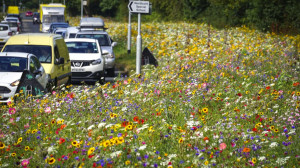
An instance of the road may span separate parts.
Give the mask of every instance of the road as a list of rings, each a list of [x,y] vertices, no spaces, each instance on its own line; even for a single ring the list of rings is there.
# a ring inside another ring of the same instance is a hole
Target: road
[[[40,31],[40,24],[33,24],[32,17],[26,17],[24,13],[21,13],[22,21],[22,32],[20,33],[39,33]],[[115,72],[115,76],[106,76],[105,81],[106,82],[113,82],[115,78],[116,77],[120,75],[120,76],[124,76],[125,74],[125,72],[120,71],[116,70]]]

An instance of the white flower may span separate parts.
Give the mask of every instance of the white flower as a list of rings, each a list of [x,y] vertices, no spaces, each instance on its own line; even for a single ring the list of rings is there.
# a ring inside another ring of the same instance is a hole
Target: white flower
[[[278,146],[278,143],[277,142],[273,142],[270,144],[270,148],[273,148]]]
[[[266,157],[264,156],[262,156],[257,159],[260,161],[262,161],[266,159]]]
[[[276,163],[280,165],[280,166],[285,164],[286,162],[287,161],[283,158],[278,158],[276,161]]]
[[[99,124],[98,127],[99,128],[100,128],[106,125],[107,124],[103,122]]]
[[[139,150],[143,150],[146,149],[147,145],[142,145],[144,146],[140,146],[139,149]]]
[[[113,158],[118,156],[118,155],[122,153],[122,151],[117,151],[113,153],[112,152],[110,156]]]
[[[54,146],[50,146],[47,150],[48,154],[53,154],[57,153],[57,151],[55,147]]]
[[[90,130],[96,126],[94,125],[92,125],[88,127],[88,130]]]
[[[177,155],[175,154],[170,154],[168,157],[170,160],[175,157],[177,157]]]

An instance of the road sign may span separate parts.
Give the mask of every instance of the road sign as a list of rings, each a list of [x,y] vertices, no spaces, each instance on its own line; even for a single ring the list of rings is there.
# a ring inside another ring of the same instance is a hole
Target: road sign
[[[150,9],[149,5],[149,1],[130,1],[128,5],[128,8],[131,13],[149,14],[150,10],[148,9]]]

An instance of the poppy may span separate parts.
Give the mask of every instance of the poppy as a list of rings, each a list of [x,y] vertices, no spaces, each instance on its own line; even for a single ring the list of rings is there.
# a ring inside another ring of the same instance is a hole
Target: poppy
[[[210,139],[208,137],[204,137],[203,140],[205,141]]]
[[[59,140],[59,144],[61,144],[65,142],[65,139],[64,138],[60,138]]]
[[[132,119],[136,122],[140,121],[139,120],[138,116],[136,116]]]
[[[251,151],[251,149],[250,148],[246,148],[246,146],[243,150],[243,152],[247,153]]]

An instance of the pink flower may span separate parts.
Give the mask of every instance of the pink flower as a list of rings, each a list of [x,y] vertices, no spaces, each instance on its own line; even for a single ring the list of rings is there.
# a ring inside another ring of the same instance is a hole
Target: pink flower
[[[127,79],[126,81],[125,79],[124,84],[128,84]]]
[[[16,109],[14,108],[10,108],[9,110],[9,114],[12,115],[16,113]]]
[[[12,123],[14,122],[14,118],[10,118],[9,122]]]
[[[28,122],[25,126],[24,124],[24,127],[25,129],[30,127]]]
[[[226,149],[227,145],[225,143],[221,143],[219,147],[221,149],[219,150],[223,150]]]
[[[27,166],[28,166],[30,162],[29,163],[29,159],[25,159],[21,162],[21,166],[22,164],[23,168],[27,168]]]
[[[49,113],[47,114],[51,113],[51,108],[50,107],[46,107],[45,112],[45,113]]]

